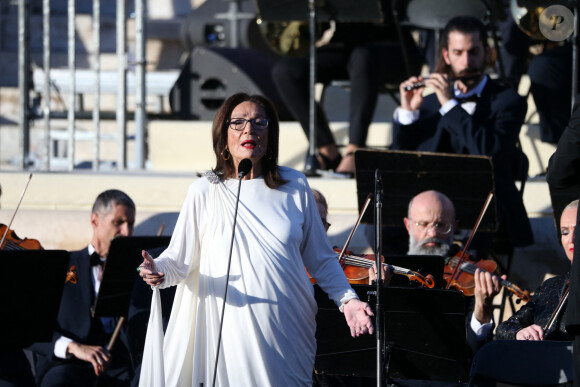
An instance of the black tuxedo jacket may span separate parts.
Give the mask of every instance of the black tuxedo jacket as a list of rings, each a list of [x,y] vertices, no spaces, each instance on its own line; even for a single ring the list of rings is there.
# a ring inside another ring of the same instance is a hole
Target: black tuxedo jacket
[[[393,124],[393,141],[391,149],[400,150],[418,151],[490,156],[493,161],[495,186],[499,220],[505,224],[510,240],[514,246],[525,246],[533,243],[533,235],[521,195],[514,183],[514,179],[525,156],[517,146],[520,130],[525,118],[527,102],[513,90],[502,86],[499,82],[489,78],[477,103],[475,113],[471,116],[458,104],[443,116],[438,112],[441,106],[435,94],[427,96],[420,107],[419,120],[410,125]]]
[[[57,339],[62,336],[68,337],[74,341],[82,344],[106,346],[111,335],[105,333],[100,318],[92,318],[91,309],[95,301],[95,296],[92,270],[88,248],[82,250],[70,252],[70,266],[76,266],[77,278],[77,283],[66,283],[64,287],[57,319],[57,325],[51,343],[38,343],[33,346],[33,350],[37,354],[36,361],[37,381],[49,369],[54,366],[69,361],[76,361],[75,359],[65,360],[54,357],[54,346]],[[112,352],[114,367],[126,366],[130,366],[129,353],[127,349],[125,333],[123,328]]]

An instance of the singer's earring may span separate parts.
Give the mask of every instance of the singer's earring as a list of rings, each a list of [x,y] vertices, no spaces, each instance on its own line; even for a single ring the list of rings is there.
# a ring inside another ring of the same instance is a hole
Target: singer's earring
[[[221,153],[222,156],[226,161],[230,159],[231,157],[231,152],[230,154],[229,150],[227,146],[226,147]],[[227,153],[227,158],[225,154]]]

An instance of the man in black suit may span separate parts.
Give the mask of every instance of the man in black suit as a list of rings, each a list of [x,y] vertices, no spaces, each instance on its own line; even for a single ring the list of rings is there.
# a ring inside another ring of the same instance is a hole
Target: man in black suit
[[[328,83],[334,80],[350,80],[349,115],[349,143],[345,146],[344,156],[340,153],[322,106],[316,103],[316,142],[317,156],[321,169],[332,170],[349,175],[354,173],[354,150],[365,147],[369,126],[372,120],[378,98],[380,85],[398,83],[407,76],[407,71],[419,71],[422,63],[419,50],[413,40],[409,31],[403,31],[400,36],[406,47],[401,46],[393,17],[391,0],[380,0],[384,18],[384,23],[339,22],[328,30],[333,32],[328,44],[316,49],[316,82]],[[272,70],[272,78],[281,97],[295,119],[299,121],[306,135],[309,136],[309,57],[282,57]],[[409,56],[412,69],[408,70],[404,60],[405,53]]]
[[[490,156],[493,160],[496,196],[498,205],[500,231],[505,232],[512,246],[520,247],[533,244],[532,231],[522,198],[514,183],[525,156],[517,146],[519,134],[527,109],[526,101],[512,89],[489,77],[484,72],[490,53],[485,26],[476,18],[459,16],[450,20],[442,34],[440,60],[434,73],[427,78],[412,77],[400,84],[401,106],[395,110],[394,117],[392,149]],[[434,90],[433,94],[423,97],[425,86]],[[423,87],[411,87],[418,82],[425,82]]]
[[[135,219],[135,205],[131,198],[122,191],[112,189],[102,192],[97,198],[93,206],[91,217],[91,225],[93,229],[93,238],[87,248],[70,253],[70,266],[76,266],[77,283],[67,283],[64,288],[57,320],[57,326],[52,343],[39,343],[34,345],[33,349],[36,355],[36,378],[39,386],[87,386],[91,385],[118,386],[128,385],[132,376],[132,369],[128,349],[119,339],[111,352],[106,348],[115,327],[114,318],[92,317],[91,310],[101,283],[101,276],[112,239],[118,236],[128,236],[132,235]]]

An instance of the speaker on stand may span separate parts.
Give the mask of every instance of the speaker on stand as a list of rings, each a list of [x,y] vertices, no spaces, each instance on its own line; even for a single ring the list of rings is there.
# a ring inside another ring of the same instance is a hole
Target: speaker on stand
[[[238,92],[263,95],[270,99],[277,106],[281,121],[293,119],[278,94],[271,78],[271,70],[278,59],[266,42],[256,23],[256,5],[254,1],[242,0],[208,0],[188,16],[182,27],[182,39],[190,54],[182,67],[182,71],[171,91],[169,98],[172,113],[181,119],[213,120],[218,109],[229,96]]]
[[[271,77],[271,70],[276,61],[275,57],[257,50],[244,48],[208,47],[196,47],[192,51],[170,93],[170,104],[172,113],[181,119],[213,120],[218,109],[229,96],[238,92],[245,92],[249,94],[261,94],[270,99],[276,106],[281,120],[293,120],[278,94]]]

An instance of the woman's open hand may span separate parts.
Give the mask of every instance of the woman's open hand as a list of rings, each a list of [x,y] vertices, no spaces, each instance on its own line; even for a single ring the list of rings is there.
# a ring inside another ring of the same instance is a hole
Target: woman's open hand
[[[164,274],[158,271],[154,260],[148,252],[142,249],[142,255],[144,259],[143,263],[138,267],[139,274],[148,285],[154,286],[158,286],[164,282]]]
[[[352,338],[353,337],[357,337],[364,333],[373,334],[374,328],[370,316],[374,315],[371,308],[368,303],[355,299],[351,299],[344,305],[343,310],[347,323],[350,328]]]

